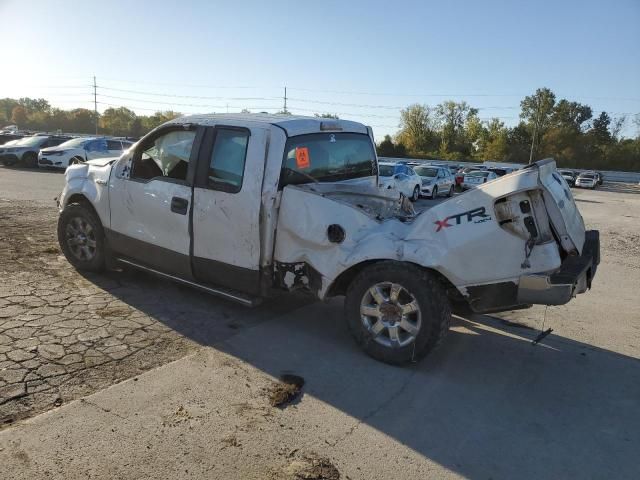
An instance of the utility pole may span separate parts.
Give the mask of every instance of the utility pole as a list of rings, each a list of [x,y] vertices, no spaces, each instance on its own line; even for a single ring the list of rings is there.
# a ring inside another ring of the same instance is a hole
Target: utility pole
[[[97,100],[97,91],[96,78],[94,74],[93,79],[94,99],[94,107],[95,127],[95,132],[97,136],[98,134],[98,121]]]
[[[533,156],[534,146],[537,134],[540,112],[540,99],[538,99],[537,109],[536,116],[536,121],[534,125],[534,130],[532,138],[532,142],[530,152],[529,164],[533,164]]]
[[[287,88],[285,85],[284,90],[284,106],[283,111],[286,115],[288,113],[287,108]]]

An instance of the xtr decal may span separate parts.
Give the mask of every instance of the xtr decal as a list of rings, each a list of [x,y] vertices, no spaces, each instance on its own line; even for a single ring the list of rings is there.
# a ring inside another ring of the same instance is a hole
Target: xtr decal
[[[485,207],[480,207],[458,214],[449,216],[441,220],[437,220],[433,223],[437,224],[436,232],[442,231],[442,229],[462,224],[462,219],[466,219],[466,223],[482,223],[491,220],[491,216],[487,214]],[[449,223],[455,221],[455,223]]]

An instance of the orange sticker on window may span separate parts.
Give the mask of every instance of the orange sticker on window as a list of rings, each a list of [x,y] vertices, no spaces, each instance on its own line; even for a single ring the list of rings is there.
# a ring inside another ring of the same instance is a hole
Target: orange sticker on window
[[[297,168],[301,169],[305,169],[310,167],[310,161],[308,149],[307,147],[296,147],[296,164]]]

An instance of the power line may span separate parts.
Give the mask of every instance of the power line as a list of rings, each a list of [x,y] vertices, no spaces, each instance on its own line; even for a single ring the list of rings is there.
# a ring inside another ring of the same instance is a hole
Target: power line
[[[197,104],[179,103],[168,101],[157,101],[127,97],[113,96],[112,95],[98,94],[99,97],[121,100],[125,100],[134,102],[139,103],[143,103],[161,105],[177,106],[196,107],[213,108],[217,108],[221,109],[226,108],[226,105],[200,104],[200,103]],[[279,107],[272,107],[255,106],[251,107],[243,107],[248,108],[258,109],[262,108],[266,109],[275,108],[281,108]]]
[[[140,94],[150,96],[193,99],[205,99],[228,100],[277,100],[281,97],[236,97],[214,96],[179,95],[154,92],[148,92],[136,90],[122,89],[107,87],[98,84],[97,88],[104,90],[114,91],[118,92]]]

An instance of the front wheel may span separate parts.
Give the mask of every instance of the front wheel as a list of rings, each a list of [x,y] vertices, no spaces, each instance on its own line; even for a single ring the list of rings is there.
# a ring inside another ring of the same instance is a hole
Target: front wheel
[[[23,157],[22,161],[25,167],[30,168],[35,168],[38,166],[37,161],[37,154],[34,152],[27,152]]]
[[[414,202],[418,201],[420,196],[420,187],[418,186],[416,186],[413,191],[413,196],[412,194],[411,200]]]
[[[433,199],[437,198],[438,193],[438,189],[437,186],[434,186],[430,198]]]
[[[94,211],[87,206],[80,204],[69,204],[61,213],[58,220],[57,232],[59,244],[66,258],[76,269],[86,271],[102,271],[105,267],[105,245],[104,232],[100,220]]]
[[[448,198],[449,196],[449,198],[453,196],[454,190],[454,186],[452,185],[449,190],[447,196]]]
[[[367,354],[376,359],[389,364],[400,364],[417,361],[425,356],[437,346],[448,332],[451,315],[450,305],[441,284],[435,275],[412,264],[393,261],[384,261],[365,268],[350,284],[345,298],[345,313],[349,328],[356,341]]]

